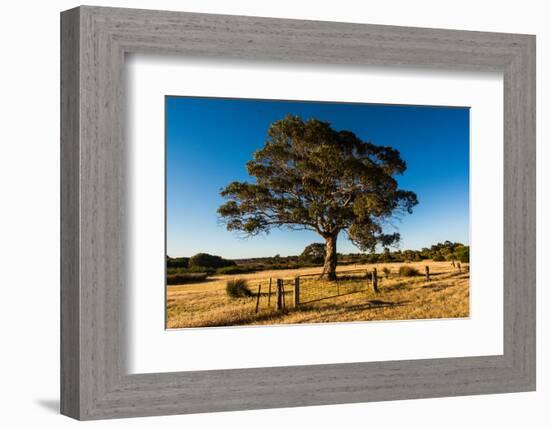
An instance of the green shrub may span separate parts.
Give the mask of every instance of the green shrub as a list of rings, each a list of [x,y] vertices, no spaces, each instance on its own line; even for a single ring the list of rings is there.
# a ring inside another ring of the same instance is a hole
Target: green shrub
[[[300,254],[300,259],[307,263],[321,264],[324,262],[326,246],[324,243],[313,243],[305,247],[304,251]]]
[[[208,253],[199,253],[189,258],[189,268],[210,268],[215,269],[230,266],[235,266],[236,264],[234,261],[225,259],[219,256],[207,254]]]
[[[248,288],[246,280],[242,279],[234,279],[228,281],[226,285],[226,291],[227,295],[231,298],[236,298],[249,297],[253,295],[252,291]]]
[[[213,274],[217,271],[215,269],[202,267],[193,267],[191,268],[167,268],[167,275],[187,274],[194,273],[206,273],[208,276]]]
[[[193,268],[170,268],[166,269],[166,275],[169,276],[174,276],[179,274],[179,275],[202,273],[207,275],[208,277],[217,272],[212,268],[201,268],[195,267]]]
[[[211,267],[204,267],[196,266],[192,266],[187,269],[186,268],[186,272],[193,273],[206,273],[209,275],[211,275],[215,273],[216,271],[216,269]]]
[[[414,268],[409,266],[401,266],[399,269],[399,276],[402,277],[410,277],[417,276],[420,274],[417,269]]]
[[[201,268],[197,267],[189,268],[170,268],[170,267],[166,269],[166,273],[170,276],[174,274],[200,273],[206,273],[210,276],[216,272],[217,271],[211,268]]]
[[[440,253],[438,252],[432,256],[432,260],[435,261],[445,261],[445,260],[444,256]]]
[[[218,268],[216,271],[217,274],[231,275],[238,274],[242,274],[251,273],[257,271],[257,269],[253,267],[241,266],[236,265],[234,266],[230,266]]]
[[[457,260],[463,263],[468,263],[469,261],[469,247],[467,246],[461,246],[456,249]]]
[[[168,257],[166,265],[168,269],[173,268],[188,268],[189,266],[189,258],[187,257],[172,258]]]
[[[192,283],[197,283],[204,282],[209,274],[202,272],[200,273],[183,273],[173,274],[167,275],[167,285],[174,285]]]
[[[385,276],[385,277],[389,277],[391,273],[391,271],[388,267],[384,267],[382,270]]]
[[[167,268],[166,271],[167,276],[169,276],[178,274],[182,274],[188,273],[188,271],[187,269],[177,268]]]

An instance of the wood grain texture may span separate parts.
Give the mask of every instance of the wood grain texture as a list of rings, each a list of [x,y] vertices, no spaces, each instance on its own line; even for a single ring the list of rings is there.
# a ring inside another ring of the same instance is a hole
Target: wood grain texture
[[[62,142],[62,269],[62,366],[61,391],[62,413],[78,419],[93,419],[252,409],[535,390],[535,36],[231,16],[91,7],[82,7],[62,13]],[[504,213],[504,355],[496,356],[246,369],[129,375],[125,368],[126,335],[125,315],[126,285],[130,275],[126,262],[129,237],[125,220],[128,200],[126,171],[124,55],[128,53],[175,54],[191,57],[292,62],[297,65],[315,63],[331,66],[360,67],[364,65],[384,65],[457,70],[479,70],[500,71],[504,73]]]
[[[61,314],[61,368],[60,372],[61,398],[61,412],[76,418],[80,412],[80,388],[79,375],[80,371],[79,342],[80,309],[79,266],[79,150],[79,98],[80,94],[79,79],[79,10],[67,11],[61,22],[61,77],[62,99],[60,115],[62,125],[60,130],[61,140],[60,154],[61,172],[61,244],[61,296],[60,300]]]

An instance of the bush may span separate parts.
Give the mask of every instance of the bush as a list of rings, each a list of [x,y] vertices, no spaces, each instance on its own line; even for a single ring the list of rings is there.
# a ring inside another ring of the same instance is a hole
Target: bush
[[[389,277],[391,273],[391,271],[388,267],[384,267],[382,270],[385,276],[385,277]]]
[[[366,255],[365,260],[366,263],[377,263],[379,260],[379,255],[375,253],[370,253]]]
[[[218,268],[216,271],[217,274],[231,275],[236,274],[242,274],[251,273],[257,271],[257,269],[253,267],[241,266],[235,265],[237,266],[230,266]]]
[[[414,268],[409,266],[401,266],[399,269],[399,276],[402,277],[411,277],[420,275],[420,274],[417,269]]]
[[[235,279],[233,280],[229,280],[226,285],[226,292],[229,297],[234,298],[249,297],[253,295],[252,291],[248,288],[246,280],[242,279]]]
[[[228,260],[216,255],[212,255],[205,253],[200,253],[193,256],[189,259],[189,268],[210,268],[215,269],[230,266],[235,266],[236,264],[234,261]]]
[[[173,258],[168,257],[167,259],[167,263],[166,264],[167,268],[188,268],[189,266],[189,258],[185,257]]]
[[[306,246],[300,257],[304,262],[317,264],[321,264],[324,262],[326,246],[324,243],[313,243],[307,246]]]
[[[209,275],[215,274],[216,270],[215,268],[207,267],[192,266],[187,269],[185,269],[185,272],[194,273],[206,273]]]
[[[445,259],[441,253],[436,253],[436,254],[432,256],[432,260],[435,261],[445,261]]]
[[[167,275],[167,285],[173,285],[191,283],[199,283],[205,281],[208,275],[207,273],[179,273],[177,274]]]
[[[456,249],[457,260],[463,263],[469,263],[469,247],[467,246],[461,246]]]

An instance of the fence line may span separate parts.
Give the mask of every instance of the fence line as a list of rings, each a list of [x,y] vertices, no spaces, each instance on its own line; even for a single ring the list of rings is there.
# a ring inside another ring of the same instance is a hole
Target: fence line
[[[262,280],[267,288],[267,308],[264,302],[264,307],[269,309],[271,305],[271,295],[275,294],[276,301],[274,311],[283,312],[290,308],[297,308],[302,305],[336,297],[345,296],[361,292],[366,292],[370,289],[376,293],[380,293],[380,283],[383,277],[388,279],[388,275],[381,277],[379,275],[377,266],[372,268],[337,271],[337,280],[332,282],[320,282],[311,278],[320,277],[321,273],[297,275],[293,277],[279,278],[270,277]],[[431,272],[429,266],[424,266],[424,276],[426,281],[432,281],[432,276],[447,275],[449,273]],[[255,302],[255,313],[259,312],[261,308],[261,293],[262,285],[259,284]],[[459,263],[455,263],[455,272],[450,275],[461,274],[464,269]],[[290,302],[287,301],[287,295],[290,291],[292,293]],[[347,279],[342,281],[342,276]],[[340,280],[338,280],[338,274],[340,274]],[[287,308],[287,303],[291,304]]]
[[[256,299],[256,303],[255,312],[258,313],[260,297],[261,293],[261,284],[259,284],[258,287],[257,295]]]
[[[294,307],[296,308],[299,306],[300,302],[300,278],[298,277],[296,277],[294,283]]]
[[[268,297],[268,308],[270,305],[271,295],[272,283],[272,279],[270,276],[269,280],[269,284]]]

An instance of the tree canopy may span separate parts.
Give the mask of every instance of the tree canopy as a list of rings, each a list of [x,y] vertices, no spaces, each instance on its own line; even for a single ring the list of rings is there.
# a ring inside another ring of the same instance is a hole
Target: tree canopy
[[[221,194],[227,201],[217,209],[228,230],[244,232],[247,236],[270,232],[274,228],[284,228],[292,230],[312,230],[326,239],[325,271],[331,279],[335,277],[336,257],[336,240],[339,233],[343,230],[354,245],[364,251],[374,251],[377,244],[386,247],[397,243],[400,238],[399,232],[386,233],[383,226],[398,214],[411,213],[418,200],[414,192],[399,189],[395,176],[403,173],[407,168],[397,149],[360,140],[352,131],[332,129],[330,123],[314,119],[304,121],[301,117],[289,115],[271,125],[268,130],[268,138],[264,146],[253,154],[253,159],[246,164],[248,173],[256,182],[232,182],[221,190]]]

